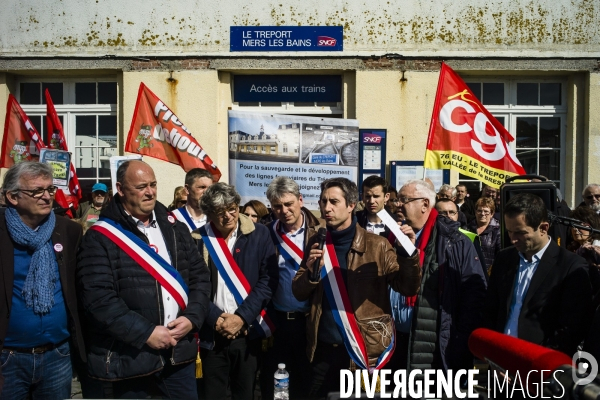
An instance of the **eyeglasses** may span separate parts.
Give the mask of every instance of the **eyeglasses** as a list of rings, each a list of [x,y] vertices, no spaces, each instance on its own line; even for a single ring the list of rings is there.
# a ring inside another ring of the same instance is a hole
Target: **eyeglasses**
[[[479,214],[484,215],[488,215],[492,213],[490,211],[480,210],[476,210],[476,213]]]
[[[234,216],[239,212],[239,208],[240,207],[237,206],[233,207],[228,210],[223,210],[215,214],[217,217],[222,218],[227,214]]]
[[[39,199],[43,197],[44,193],[47,191],[50,196],[54,196],[58,189],[56,186],[50,186],[46,188],[28,189],[18,189],[15,191],[19,192],[23,192],[32,197],[35,199]]]
[[[399,197],[398,200],[400,203],[407,204],[413,201],[426,199],[424,197],[418,198],[417,198]]]
[[[592,194],[590,195],[589,195],[585,197],[587,200],[591,200],[595,198],[596,199],[600,199],[600,194]]]
[[[95,191],[97,192],[93,192],[93,196],[100,196],[105,197],[106,195],[106,193],[101,191]]]
[[[439,211],[438,213],[445,216],[456,216],[458,213],[455,211]]]
[[[396,198],[389,200],[393,203],[400,203],[400,199],[399,198]]]

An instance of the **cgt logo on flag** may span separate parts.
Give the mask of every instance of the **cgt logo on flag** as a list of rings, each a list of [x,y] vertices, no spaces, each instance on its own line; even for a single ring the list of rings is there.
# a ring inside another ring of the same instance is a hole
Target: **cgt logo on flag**
[[[429,169],[439,169],[452,168],[463,174],[479,180],[493,187],[499,188],[509,176],[524,175],[525,171],[509,144],[514,138],[506,129],[480,102],[473,94],[464,81],[449,67],[443,62],[431,120],[424,166]]]
[[[331,37],[325,36],[318,36],[317,41],[317,46],[324,47],[335,47],[337,42],[337,39]]]

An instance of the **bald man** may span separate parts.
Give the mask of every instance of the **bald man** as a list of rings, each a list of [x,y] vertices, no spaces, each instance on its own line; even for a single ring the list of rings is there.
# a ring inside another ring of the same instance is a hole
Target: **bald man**
[[[118,398],[145,398],[156,395],[180,399],[197,399],[194,361],[198,352],[197,341],[193,335],[204,322],[208,307],[210,291],[209,270],[199,253],[186,225],[173,217],[161,203],[157,202],[157,183],[154,172],[150,166],[140,161],[126,161],[117,170],[117,193],[102,212],[99,219],[85,235],[78,258],[77,285],[87,320],[85,325],[90,345],[88,349],[88,373],[92,378],[113,381],[113,397]]]

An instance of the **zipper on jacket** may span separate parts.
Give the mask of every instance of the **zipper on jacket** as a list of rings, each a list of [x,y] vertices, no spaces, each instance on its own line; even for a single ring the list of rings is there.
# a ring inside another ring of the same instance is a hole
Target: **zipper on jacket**
[[[175,346],[172,349],[172,355],[170,359],[172,365],[176,365],[174,358],[174,354]]]
[[[113,340],[109,349],[107,353],[106,364],[106,372],[107,376],[109,374],[110,360],[112,353],[112,349],[114,345],[116,339],[113,339]]]
[[[163,314],[161,318],[161,291],[159,287],[158,281],[155,281],[156,288],[157,292],[157,301],[159,316],[159,325],[163,325],[164,316]]]

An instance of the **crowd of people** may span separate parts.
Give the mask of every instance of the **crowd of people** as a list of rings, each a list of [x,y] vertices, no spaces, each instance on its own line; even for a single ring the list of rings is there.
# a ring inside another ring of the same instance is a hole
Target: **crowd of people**
[[[290,374],[290,398],[321,398],[340,389],[340,370],[373,368],[458,370],[472,368],[474,359],[468,348],[468,337],[476,328],[485,327],[572,355],[581,346],[600,358],[600,317],[595,313],[600,303],[600,235],[600,185],[590,184],[582,191],[582,203],[571,212],[560,198],[564,214],[580,222],[562,233],[551,225],[545,203],[536,194],[518,193],[502,204],[498,190],[485,185],[474,202],[465,185],[442,185],[437,193],[429,180],[410,180],[397,190],[379,176],[369,176],[362,183],[362,195],[353,181],[336,177],[322,181],[318,212],[307,210],[297,182],[285,176],[276,177],[265,192],[270,209],[257,199],[243,204],[234,186],[215,182],[205,169],[191,169],[168,208],[157,201],[158,182],[150,165],[138,160],[125,162],[118,168],[114,195],[103,182],[93,186],[90,201],[81,204],[72,221],[54,212],[52,170],[46,163],[22,162],[8,169],[1,190],[7,206],[0,208],[0,263],[3,282],[0,286],[0,399],[70,398],[72,375],[78,375],[85,398],[253,399],[257,383],[263,399],[273,398],[273,374],[283,362]],[[502,234],[508,241],[502,250]]]

